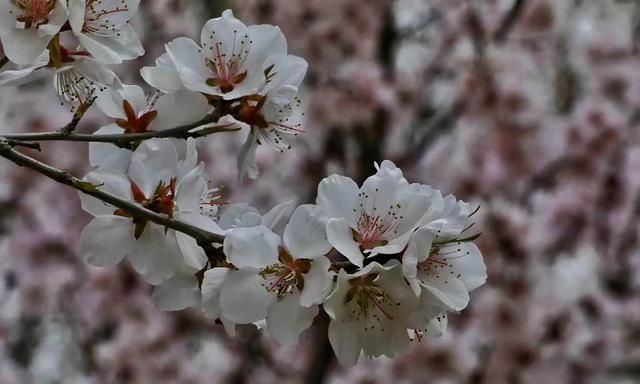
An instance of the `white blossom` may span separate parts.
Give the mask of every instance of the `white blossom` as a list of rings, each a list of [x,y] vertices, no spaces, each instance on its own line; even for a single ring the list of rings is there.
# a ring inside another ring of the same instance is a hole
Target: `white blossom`
[[[134,29],[128,22],[133,16],[138,8],[140,0],[69,0],[69,23],[74,34],[78,39],[83,47],[90,53],[95,60],[104,64],[119,64],[126,60],[134,59],[144,54],[144,49]]]
[[[235,18],[230,10],[225,10],[221,17],[209,20],[202,29],[200,45],[190,39],[182,37],[176,39],[166,45],[167,52],[176,68],[184,86],[191,90],[220,97],[229,100],[257,93],[265,85],[265,70],[275,63],[279,55],[286,55],[286,40],[279,28],[268,25],[256,25],[248,27],[239,20]]]
[[[236,269],[230,271],[222,286],[220,294],[220,307],[225,317],[237,323],[251,323],[266,318],[266,328],[270,335],[283,344],[292,344],[297,341],[300,333],[309,326],[318,312],[318,305],[327,295],[331,285],[332,276],[329,270],[330,262],[324,255],[330,251],[331,245],[327,242],[323,222],[316,217],[314,207],[304,205],[297,208],[285,229],[282,240],[268,228],[263,225],[249,228],[236,228],[227,232],[224,244],[224,250],[230,262]]]
[[[184,268],[189,268],[195,273],[203,268],[207,260],[204,252],[189,235],[164,228],[152,222],[132,218],[127,213],[88,196],[81,195],[83,208],[95,217],[81,233],[81,253],[89,263],[98,266],[114,266],[126,257],[137,271],[153,284],[158,284],[170,278]],[[180,175],[178,153],[172,141],[167,139],[153,139],[144,142],[134,151],[127,175],[108,169],[98,169],[90,173],[85,179],[106,191],[135,202],[155,212],[169,216],[215,233],[222,232],[213,220],[199,213],[200,199],[207,185],[201,176],[202,166],[197,166],[185,174]]]
[[[404,281],[400,264],[396,261],[392,261],[383,266],[374,262],[353,274],[348,274],[343,270],[339,273],[336,287],[323,305],[325,310],[331,319],[328,336],[335,353],[340,363],[345,366],[355,365],[362,351],[366,357],[388,356],[392,357],[406,350],[410,342],[407,330],[411,325],[411,317],[418,304],[418,299]]]
[[[68,17],[66,4],[65,0],[0,0],[0,37],[5,55],[13,62],[19,65],[30,66],[40,57],[54,37],[66,22]]]
[[[401,252],[406,246],[412,233],[417,227],[420,220],[428,211],[431,201],[419,184],[409,184],[397,167],[391,161],[384,161],[379,167],[378,172],[366,180],[360,189],[351,178],[337,175],[333,175],[323,179],[318,188],[317,204],[330,219],[327,224],[328,241],[353,264],[361,267],[366,255],[370,257],[379,254],[395,254]]]

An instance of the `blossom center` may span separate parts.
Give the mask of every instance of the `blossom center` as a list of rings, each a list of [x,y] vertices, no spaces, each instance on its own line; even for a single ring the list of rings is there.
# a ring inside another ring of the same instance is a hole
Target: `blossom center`
[[[399,213],[402,208],[402,204],[391,204],[385,212],[380,213],[375,201],[375,196],[372,202],[374,204],[369,204],[369,195],[364,192],[360,192],[358,196],[360,201],[359,206],[360,211],[355,207],[352,212],[358,216],[356,223],[357,228],[352,231],[353,239],[359,244],[362,251],[368,250],[388,244],[389,239],[398,234],[398,223],[405,218]],[[376,188],[376,192],[380,191]]]
[[[247,34],[239,37],[238,32],[234,30],[233,44],[231,52],[225,52],[222,42],[214,40],[212,45],[203,44],[203,49],[210,49],[212,56],[206,58],[205,62],[207,66],[211,71],[213,76],[207,79],[206,83],[210,86],[217,87],[224,93],[228,93],[234,90],[236,86],[244,81],[247,76],[247,72],[244,68],[252,43]],[[213,40],[216,32],[212,30],[211,40]]]
[[[55,7],[55,0],[12,0],[19,13],[16,18],[17,21],[21,23],[24,29],[29,29],[33,27],[38,27],[49,22],[48,17]]]
[[[387,292],[381,287],[375,284],[374,280],[379,276],[376,273],[362,277],[353,279],[349,281],[351,286],[348,290],[345,299],[345,303],[349,308],[349,314],[356,320],[362,320],[373,321],[378,324],[382,319],[393,320],[393,307],[401,305],[400,303],[394,302]],[[369,324],[364,330],[375,329],[375,324]]]
[[[130,184],[133,200],[141,205],[145,208],[157,213],[165,214],[172,218],[174,213],[176,193],[176,179],[172,178],[168,184],[163,181],[159,182],[151,197],[146,197],[144,193],[134,181]],[[134,219],[135,229],[135,238],[138,239],[142,234],[149,220],[144,220]],[[114,215],[127,217],[131,217],[127,212],[121,209],[114,210]]]
[[[265,281],[261,284],[267,291],[275,293],[277,297],[281,298],[288,294],[292,294],[295,290],[302,291],[304,287],[304,274],[309,271],[311,264],[310,260],[300,259],[293,259],[289,253],[284,249],[280,247],[279,258],[279,263],[273,264],[262,269],[259,274]]]

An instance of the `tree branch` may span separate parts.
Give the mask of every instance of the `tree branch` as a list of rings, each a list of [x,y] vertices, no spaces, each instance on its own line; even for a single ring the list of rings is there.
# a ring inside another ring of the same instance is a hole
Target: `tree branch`
[[[526,5],[526,0],[514,0],[512,7],[510,9],[502,21],[499,28],[495,32],[493,37],[496,42],[500,43],[505,41],[508,35],[512,29],[515,25]]]
[[[186,234],[194,238],[201,247],[203,247],[208,254],[215,251],[212,243],[222,243],[224,240],[224,236],[212,233],[186,223],[170,218],[147,209],[131,201],[126,200],[101,190],[95,185],[77,178],[63,171],[48,165],[33,158],[16,151],[10,141],[4,138],[0,138],[0,156],[5,158],[15,163],[16,165],[25,167],[35,171],[55,181],[73,188],[88,195],[92,196],[123,210],[135,218],[145,219],[153,222],[157,224]]]
[[[214,123],[218,120],[218,116],[214,114],[194,123],[181,126],[161,131],[153,131],[141,133],[117,134],[96,135],[90,134],[79,134],[69,133],[68,125],[57,131],[41,133],[30,133],[0,134],[0,138],[4,138],[12,140],[17,140],[25,142],[30,141],[62,141],[111,143],[120,147],[124,147],[133,142],[145,140],[153,138],[197,138],[220,132],[234,132],[240,130],[240,128],[233,128],[228,125],[204,128],[197,131],[191,132],[193,129]]]

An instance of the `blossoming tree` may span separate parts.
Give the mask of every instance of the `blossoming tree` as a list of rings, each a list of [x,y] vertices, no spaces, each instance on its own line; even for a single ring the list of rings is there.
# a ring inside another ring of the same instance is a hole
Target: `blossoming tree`
[[[353,366],[360,357],[395,356],[426,335],[439,336],[446,331],[448,313],[461,311],[469,304],[469,293],[486,282],[486,270],[480,250],[474,245],[473,215],[479,209],[423,184],[408,182],[399,168],[387,160],[374,164],[376,172],[360,186],[350,178],[332,174],[319,183],[316,204],[282,203],[263,215],[246,204],[226,204],[219,187],[206,182],[205,164],[198,159],[197,143],[219,133],[246,134],[246,140],[238,155],[237,171],[239,179],[259,177],[255,151],[264,144],[278,151],[289,150],[305,126],[302,102],[297,96],[307,70],[306,60],[288,53],[286,38],[276,25],[246,25],[228,11],[204,24],[199,43],[183,36],[167,43],[155,66],[140,69],[147,86],[123,84],[109,66],[141,57],[145,51],[129,21],[138,9],[138,0],[0,0],[0,39],[6,58],[1,61],[0,85],[27,81],[35,73],[50,72],[61,103],[74,111],[74,119],[56,132],[0,135],[0,156],[79,191],[82,208],[94,217],[81,234],[80,251],[88,264],[110,268],[126,260],[154,289],[152,296],[160,308],[171,311],[194,307],[223,325],[232,336],[237,324],[253,324],[284,345],[294,344],[322,310],[329,316],[328,338],[341,365]],[[88,142],[91,171],[81,179],[39,161],[17,149],[40,150],[44,141]],[[90,107],[97,108],[113,121],[92,134],[78,134],[74,130]]]

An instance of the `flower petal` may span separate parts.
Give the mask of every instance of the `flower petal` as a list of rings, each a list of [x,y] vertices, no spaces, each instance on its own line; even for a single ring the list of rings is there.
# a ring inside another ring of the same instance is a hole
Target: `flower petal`
[[[360,250],[358,243],[354,241],[351,228],[345,219],[332,219],[328,221],[326,228],[328,240],[331,245],[338,251],[347,258],[350,262],[359,267],[363,266],[364,256]]]
[[[212,268],[204,273],[204,277],[201,288],[202,292],[202,310],[208,318],[217,319],[221,317],[222,313],[220,306],[220,296],[223,284],[226,278],[231,270],[227,268]]]
[[[141,76],[149,85],[166,93],[173,93],[183,88],[182,82],[175,66],[167,53],[165,53],[156,59],[156,65],[143,67],[140,71]]]
[[[89,161],[92,166],[111,169],[117,172],[125,174],[129,166],[133,152],[127,149],[118,147],[113,144],[107,143],[93,142],[89,144]],[[113,124],[102,127],[93,133],[95,135],[118,134],[122,134],[125,130],[114,124]]]
[[[296,258],[315,259],[327,254],[332,249],[332,245],[327,241],[326,224],[316,216],[319,214],[317,206],[307,205],[300,205],[294,212],[289,223],[285,228],[283,238],[283,243],[290,254]]]
[[[279,204],[275,206],[264,215],[261,220],[261,224],[276,233],[282,233],[283,229],[290,217],[296,206],[296,200],[290,200]]]
[[[255,159],[258,144],[257,135],[250,133],[239,151],[237,162],[238,176],[241,181],[246,177],[250,179],[256,179],[260,173]]]
[[[301,293],[300,301],[300,305],[307,307],[322,303],[327,297],[330,294],[333,283],[333,279],[334,273],[330,271],[331,263],[329,259],[325,257],[321,257],[313,260],[309,272],[304,275],[304,287]]]
[[[272,293],[268,292],[262,285],[264,281],[260,275],[258,269],[246,268],[230,272],[223,283],[220,299],[220,306],[225,317],[236,323],[245,324],[254,322],[265,318],[267,314],[268,308],[275,297]]]
[[[134,248],[128,259],[136,270],[151,284],[156,285],[172,277],[176,272],[180,271],[182,258],[178,247],[174,230],[167,231],[162,227],[153,223],[148,223],[145,228],[140,238],[135,241]]]
[[[280,242],[280,238],[265,226],[258,226],[249,228],[236,228],[229,230],[226,234],[224,242],[224,252],[228,259],[235,267],[240,268],[250,267],[257,268],[263,268],[278,262],[278,255]]]
[[[131,254],[135,240],[133,233],[133,224],[132,219],[118,216],[100,216],[93,219],[82,231],[80,241],[80,253],[87,262],[92,265],[102,267],[113,267],[122,261],[125,256]]]
[[[328,217],[333,218],[345,218],[349,226],[356,228],[356,223],[354,209],[357,209],[359,190],[357,184],[350,178],[338,175],[331,175],[320,182],[318,189],[317,203]]]
[[[296,292],[278,299],[273,302],[269,308],[266,320],[268,334],[283,345],[293,345],[297,343],[302,332],[311,326],[313,320],[318,313],[318,306],[302,307],[300,304],[300,293]]]
[[[47,35],[41,36],[37,29],[32,28],[30,29],[14,29],[0,36],[5,55],[12,62],[19,65],[31,65],[46,49],[48,44],[54,35]]]
[[[177,151],[174,145],[170,139],[151,139],[142,143],[133,153],[129,173],[131,180],[137,184],[148,198],[150,197],[160,181],[167,183],[177,175],[178,160]]]
[[[202,94],[186,90],[178,90],[177,92],[160,96],[154,108],[158,113],[158,115],[151,125],[154,130],[163,130],[180,126],[196,122],[204,118],[210,109],[208,101]]]
[[[176,273],[173,277],[154,288],[152,295],[152,299],[159,308],[164,311],[178,311],[186,308],[198,306],[200,302],[200,292],[197,279],[193,274],[187,273]]]
[[[343,322],[332,320],[329,325],[328,332],[328,337],[337,358],[341,365],[345,367],[350,367],[355,365],[360,355],[361,351],[359,332],[360,331],[349,322]]]
[[[124,199],[132,200],[131,186],[130,182],[124,174],[110,169],[98,169],[91,172],[82,179],[91,183],[101,190],[115,195]],[[95,216],[102,215],[112,215],[116,209],[115,207],[89,195],[80,192],[81,207],[87,212]]]

